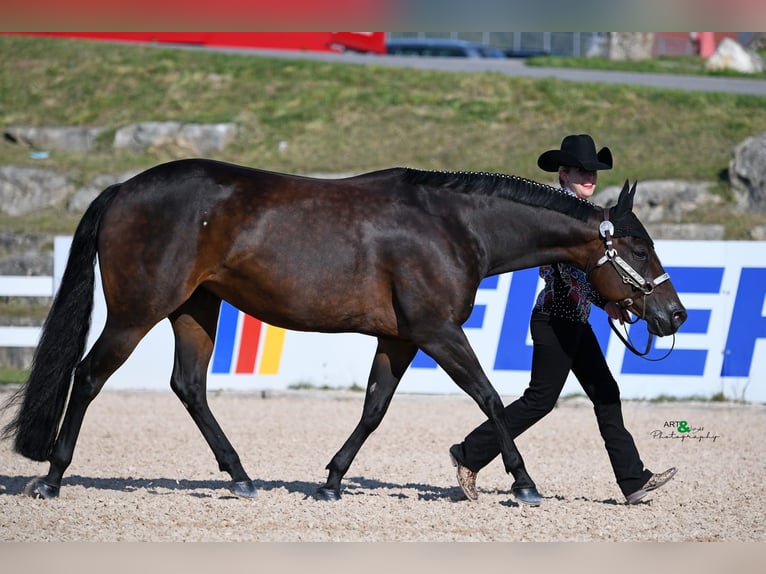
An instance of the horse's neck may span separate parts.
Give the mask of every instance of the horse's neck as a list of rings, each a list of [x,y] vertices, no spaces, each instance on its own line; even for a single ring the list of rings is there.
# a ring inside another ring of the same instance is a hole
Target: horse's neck
[[[488,274],[498,274],[555,262],[566,262],[584,268],[600,242],[598,238],[598,219],[596,213],[586,222],[553,210],[517,204],[505,201],[502,208],[487,210],[480,216],[483,233]]]

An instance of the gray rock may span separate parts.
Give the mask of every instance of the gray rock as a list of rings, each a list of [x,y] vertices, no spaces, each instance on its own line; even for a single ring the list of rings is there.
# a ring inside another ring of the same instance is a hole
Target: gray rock
[[[755,136],[747,138],[735,147],[729,165],[729,175],[730,185],[736,200],[736,207],[741,211],[747,211],[766,212],[766,132]]]
[[[232,123],[226,123],[224,124],[187,124],[182,127],[178,135],[177,142],[179,146],[190,149],[191,153],[199,155],[204,155],[214,151],[222,151],[227,146],[233,142],[238,133],[238,127]]]
[[[647,180],[638,182],[633,209],[636,214],[644,223],[665,222],[680,222],[685,215],[703,206],[722,203],[722,198],[710,191],[714,184],[710,182],[693,182],[677,180]],[[601,206],[615,205],[621,190],[621,186],[610,186],[593,196],[593,202]]]
[[[179,122],[142,122],[121,128],[116,131],[113,145],[115,149],[129,149],[135,151],[141,151],[151,146],[161,145],[167,143],[173,142],[181,129],[182,124]]]
[[[31,368],[35,350],[34,348],[2,347],[0,350],[0,365],[7,367],[23,370]]]
[[[50,170],[30,167],[2,166],[0,170],[0,211],[12,216],[23,215],[46,208],[58,206],[74,191],[74,187],[66,177]]]
[[[766,225],[760,225],[752,228],[750,233],[752,240],[761,241],[766,241]]]
[[[19,275],[23,276],[42,275],[53,275],[53,237],[47,234],[0,232],[0,275]]]
[[[132,170],[118,174],[104,174],[96,176],[91,182],[77,190],[69,199],[67,203],[67,210],[76,213],[83,213],[94,199],[98,195],[108,186],[117,183],[123,182],[140,172],[136,170]]]
[[[4,231],[0,231],[0,258],[9,254],[16,254],[26,252],[36,252],[46,249],[51,252],[53,248],[53,238],[50,234],[30,233],[20,233]]]
[[[40,150],[57,150],[82,152],[91,150],[95,148],[97,138],[105,129],[100,127],[84,127],[74,126],[52,127],[38,127],[14,126],[6,129],[4,135],[6,140]]]
[[[31,252],[21,253],[0,259],[0,276],[45,276],[53,274],[53,253]]]
[[[166,146],[173,146],[181,149],[186,153],[194,155],[202,155],[215,151],[221,151],[235,139],[239,129],[234,123],[210,124],[182,124],[178,122],[143,122],[121,128],[115,133],[114,149],[129,149],[135,151],[141,151],[149,147]]]
[[[721,224],[698,224],[694,223],[684,224],[664,223],[646,224],[647,231],[654,240],[662,239],[669,240],[723,240],[725,237],[725,226]]]

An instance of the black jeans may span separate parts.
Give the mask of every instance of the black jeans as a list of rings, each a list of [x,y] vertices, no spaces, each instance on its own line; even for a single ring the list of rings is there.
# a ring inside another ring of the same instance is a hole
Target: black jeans
[[[610,371],[591,326],[587,324],[554,318],[536,311],[532,316],[530,325],[533,342],[533,354],[530,384],[521,397],[505,408],[504,416],[514,439],[553,409],[571,370],[593,404],[598,425],[619,487],[626,496],[642,487],[652,475],[643,465],[632,437],[624,426],[618,386]],[[489,463],[501,452],[494,426],[488,420],[467,435],[463,443],[453,447],[452,452],[463,466],[477,472]]]

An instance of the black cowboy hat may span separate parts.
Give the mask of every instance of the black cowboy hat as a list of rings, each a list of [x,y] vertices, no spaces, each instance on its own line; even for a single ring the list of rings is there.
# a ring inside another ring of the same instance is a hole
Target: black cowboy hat
[[[587,134],[566,136],[562,141],[560,150],[549,150],[540,155],[537,163],[542,170],[550,172],[557,172],[560,166],[567,166],[578,167],[587,171],[607,170],[612,168],[612,154],[608,147],[603,147],[597,154],[593,139]]]

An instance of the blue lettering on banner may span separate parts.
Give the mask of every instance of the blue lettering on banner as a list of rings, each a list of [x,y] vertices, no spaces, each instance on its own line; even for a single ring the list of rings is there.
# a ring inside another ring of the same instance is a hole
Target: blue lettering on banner
[[[524,371],[529,370],[532,360],[533,347],[526,342],[529,331],[529,322],[532,309],[536,301],[538,293],[539,272],[537,268],[519,270],[512,273],[507,303],[500,333],[494,365],[494,370],[511,370]],[[598,320],[592,322],[593,332],[605,353],[608,346],[611,331],[606,320],[606,315],[600,309],[593,307],[596,317],[603,317],[604,321]]]
[[[766,293],[766,268],[742,268],[731,321],[721,373],[722,377],[745,377],[749,375],[757,339],[766,338],[766,318],[764,312]],[[531,366],[532,346],[527,343],[530,313],[536,299],[540,273],[536,267],[512,272],[493,368],[498,371],[527,371]],[[710,349],[674,348],[672,352],[661,361],[647,361],[624,350],[620,374],[643,375],[703,376]],[[674,286],[683,301],[683,294],[720,294],[725,267],[667,267]],[[688,318],[677,334],[708,334],[711,328],[711,309],[699,309],[687,308]],[[612,334],[604,311],[594,306],[591,317],[592,329],[606,355]],[[628,334],[635,347],[641,349],[646,347],[648,332],[644,320],[628,326]],[[468,329],[483,329],[487,305],[477,304],[464,327]],[[435,361],[420,351],[412,363],[412,368],[437,369]],[[497,276],[484,279],[478,289],[498,289],[499,282]],[[663,350],[655,347],[656,338],[650,347],[649,358],[658,357],[667,353],[667,345]]]
[[[766,317],[764,317],[764,300],[766,296],[766,268],[747,268],[743,267],[741,271],[738,291],[735,301],[722,365],[721,376],[726,377],[745,377],[749,376],[752,363],[756,340],[760,338],[766,338]]]
[[[539,275],[538,268],[516,271],[511,276],[511,282],[499,339],[494,366],[494,370],[528,370],[531,364],[532,347],[526,343],[529,324],[529,314],[535,299]]]
[[[671,354],[661,361],[647,361],[627,351],[623,360],[621,373],[626,374],[679,375],[703,376],[709,350],[703,349],[674,349]],[[724,268],[693,268],[669,267],[665,269],[670,275],[674,286],[683,300],[683,293],[720,293]],[[679,334],[686,333],[705,334],[709,331],[711,310],[706,309],[687,309],[688,318],[679,330]],[[649,334],[645,322],[641,321],[630,327],[630,336],[637,348],[644,349]],[[661,356],[666,351],[657,351],[653,342],[648,357]]]

